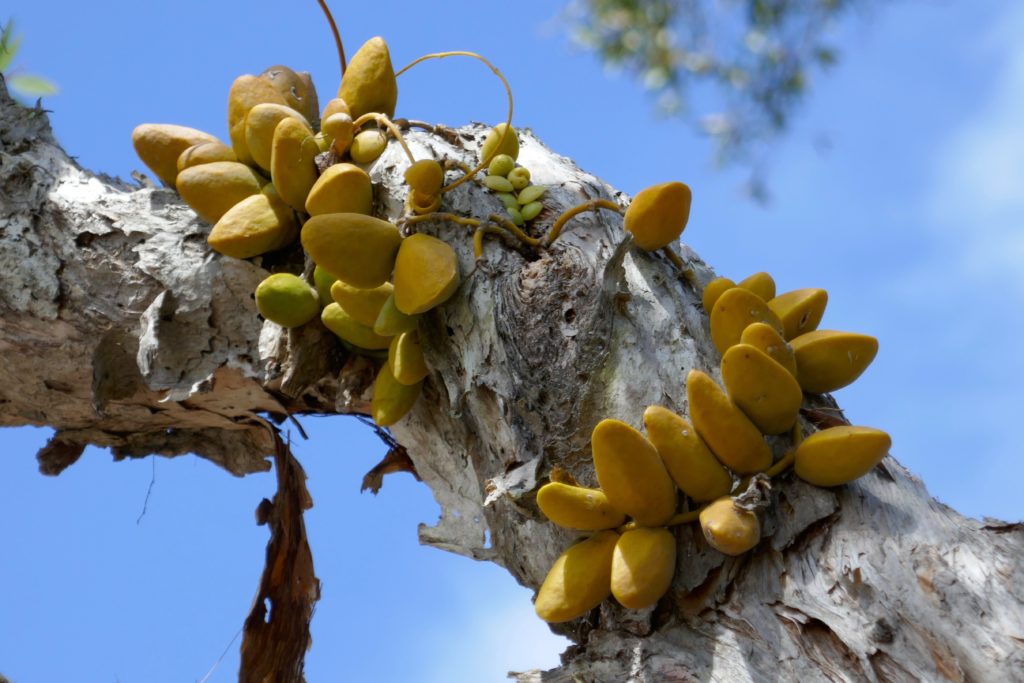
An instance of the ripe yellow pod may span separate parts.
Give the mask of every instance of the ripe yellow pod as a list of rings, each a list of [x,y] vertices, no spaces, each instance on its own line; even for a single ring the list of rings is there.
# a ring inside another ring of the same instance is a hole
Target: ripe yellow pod
[[[791,374],[795,376],[797,372],[796,360],[793,351],[776,329],[765,323],[753,323],[743,330],[739,343],[749,344],[759,349],[785,368]]]
[[[248,113],[256,105],[262,103],[274,103],[288,106],[288,102],[275,87],[269,78],[243,74],[234,81],[229,92],[228,107],[228,125],[231,145],[239,161],[248,164],[254,163],[245,139],[245,124]]]
[[[718,299],[724,292],[737,286],[735,282],[728,278],[723,277],[719,277],[710,281],[705,287],[702,296],[702,304],[705,310],[710,313]]]
[[[768,301],[774,298],[776,293],[776,283],[769,273],[765,272],[758,272],[751,275],[738,283],[738,286],[751,291],[764,301]]]
[[[410,316],[401,312],[395,304],[394,293],[384,303],[373,326],[374,331],[378,334],[385,336],[396,335],[416,329],[418,324],[419,315]]]
[[[384,364],[378,374],[374,386],[374,391],[371,405],[373,419],[378,426],[390,426],[397,422],[410,411],[421,393],[422,381],[411,385],[402,384],[395,379],[390,370],[388,364]]]
[[[780,434],[792,428],[796,421],[803,398],[803,393],[800,386],[792,374],[762,351],[751,345],[740,343],[729,348],[723,355],[721,363],[722,378],[730,398],[763,434]]]
[[[795,337],[790,343],[797,362],[797,378],[803,390],[810,393],[823,393],[835,391],[850,384],[858,378],[873,360],[877,353],[878,343],[876,338],[861,334],[829,330],[817,330]]]
[[[318,265],[314,269],[313,278],[319,298],[321,306],[326,306],[334,302],[331,292],[331,288],[338,278],[325,269]]]
[[[368,289],[379,286],[388,280],[395,262],[395,257],[402,239],[397,227],[390,222],[361,214],[349,213],[334,213],[313,216],[304,225],[301,232],[302,245],[313,261],[341,280],[353,286]]]
[[[807,288],[784,293],[768,301],[768,306],[778,317],[783,325],[785,340],[791,340],[798,336],[815,330],[822,320],[827,304],[828,298],[826,290],[821,289]]]
[[[331,115],[323,120],[321,131],[330,141],[330,145],[339,156],[344,155],[351,145],[355,136],[354,122],[348,114],[339,112]]]
[[[409,186],[423,195],[432,196],[439,192],[444,181],[444,172],[439,162],[434,159],[419,159],[405,170],[404,176]]]
[[[271,275],[262,281],[255,291],[255,298],[258,310],[263,317],[285,328],[293,328],[306,324],[320,313],[320,306],[316,293],[302,278],[290,273],[277,273]]]
[[[737,556],[753,548],[760,541],[760,523],[756,514],[735,506],[732,497],[726,496],[711,503],[700,512],[699,519],[705,539],[715,549],[727,555]]]
[[[613,507],[632,517],[641,525],[654,526],[666,523],[676,511],[676,489],[655,446],[629,425],[614,419],[604,419],[592,431],[592,455],[599,484]]]
[[[328,101],[324,108],[320,121],[324,122],[333,115],[339,113],[343,113],[351,118],[352,113],[346,102],[342,99],[337,97]]]
[[[733,478],[715,457],[690,423],[669,409],[659,406],[649,406],[644,412],[644,422],[648,437],[657,449],[672,479],[683,492],[697,502],[712,500],[730,492]]]
[[[815,433],[803,440],[796,450],[794,469],[797,476],[811,484],[823,487],[839,486],[862,476],[875,467],[887,454],[891,446],[891,438],[886,432],[868,427],[854,426],[838,426]]]
[[[179,173],[176,182],[177,189],[183,200],[205,221],[214,224],[231,208],[246,197],[258,194],[267,181],[247,165],[237,162],[222,161],[205,164],[188,168]]]
[[[611,579],[611,592],[619,603],[630,609],[642,609],[652,606],[667,592],[675,572],[676,550],[676,539],[669,530],[662,528],[638,528],[624,532],[616,544],[612,556]]]
[[[404,239],[398,251],[394,269],[395,304],[399,310],[407,315],[413,315],[425,312],[441,304],[454,294],[460,283],[457,255],[450,245],[440,239],[418,232]]]
[[[701,371],[691,370],[687,378],[687,395],[691,420],[697,432],[719,460],[737,474],[752,474],[766,469],[772,464],[772,452],[757,428],[730,399],[713,379]]]
[[[549,623],[560,623],[580,617],[599,605],[610,595],[611,568],[613,552],[620,535],[613,531],[599,531],[589,538],[568,548],[554,563],[538,592],[535,602],[535,611],[540,618]]]
[[[597,530],[612,529],[622,525],[625,521],[625,514],[611,506],[605,493],[601,490],[555,482],[551,482],[541,487],[537,494],[537,504],[545,516],[554,523],[565,528],[581,530]]]
[[[519,150],[519,144],[518,135],[515,129],[511,128],[502,140],[501,135],[506,129],[506,123],[502,122],[498,124],[487,133],[481,147],[480,154],[481,162],[488,161],[501,154],[507,155],[514,160],[518,158]],[[501,138],[501,147],[497,146]]]
[[[339,163],[331,166],[316,180],[308,194],[305,205],[306,212],[313,216],[330,213],[360,213],[368,215],[372,213],[373,194],[371,179],[365,171],[357,166],[347,163]]]
[[[360,324],[336,303],[332,303],[321,310],[321,320],[328,329],[341,339],[359,348],[370,350],[380,350],[387,349],[392,339],[375,334],[370,327]]]
[[[207,239],[209,246],[219,253],[239,259],[246,259],[283,248],[294,242],[298,234],[298,225],[293,211],[281,200],[272,184],[267,184],[261,192],[243,199],[228,210],[214,225]]]
[[[417,331],[413,330],[393,337],[389,346],[388,357],[388,365],[395,380],[402,384],[408,385],[417,384],[429,375],[429,369],[425,362]]]
[[[763,322],[773,327],[781,334],[783,330],[781,321],[768,307],[765,301],[750,291],[741,287],[735,287],[721,294],[710,313],[710,326],[712,339],[719,353],[724,353],[726,349],[739,342],[744,329],[752,323]]]
[[[374,128],[357,133],[352,140],[348,151],[351,158],[354,162],[361,164],[368,164],[375,160],[383,153],[387,146],[387,136],[381,131]]]
[[[371,112],[384,114],[391,118],[394,114],[398,95],[397,84],[387,44],[381,37],[374,37],[362,45],[349,62],[343,76],[338,95],[348,105],[352,119],[357,119],[364,114]]]
[[[274,131],[271,158],[271,176],[278,191],[284,201],[297,211],[304,211],[307,197],[317,178],[318,172],[314,158],[319,154],[319,147],[309,126],[296,118],[287,118],[280,121]]]
[[[307,121],[314,122],[318,116],[319,110],[318,96],[310,74],[306,72],[296,72],[285,65],[274,65],[265,70],[261,76],[267,79],[284,98],[288,106],[300,113]]]
[[[338,303],[351,317],[361,324],[369,327],[373,327],[384,303],[393,293],[393,286],[387,282],[375,288],[369,289],[362,289],[354,287],[342,281],[338,280],[331,285],[331,296],[334,302]]]
[[[293,118],[302,123],[312,136],[312,129],[308,121],[297,111],[286,105],[270,103],[261,103],[256,105],[250,110],[245,123],[245,138],[248,149],[256,164],[268,172],[271,170],[271,161],[274,136],[277,126],[284,118]]]
[[[174,188],[179,170],[177,164],[179,156],[190,147],[204,143],[220,143],[215,136],[196,129],[172,124],[142,124],[133,129],[132,140],[136,152],[145,165],[167,186]]]
[[[177,160],[177,168],[179,173],[186,168],[203,164],[219,161],[237,161],[237,157],[231,148],[218,141],[197,144],[187,148],[180,154]]]
[[[653,251],[674,243],[682,233],[688,221],[692,196],[690,188],[682,182],[667,182],[642,189],[635,197],[625,213],[624,222],[624,229],[633,234],[636,244],[644,250]]]

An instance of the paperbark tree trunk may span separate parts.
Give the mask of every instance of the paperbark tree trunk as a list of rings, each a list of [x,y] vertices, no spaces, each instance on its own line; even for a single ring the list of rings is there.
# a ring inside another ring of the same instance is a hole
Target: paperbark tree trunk
[[[169,190],[130,184],[78,168],[54,142],[44,113],[15,105],[0,84],[0,351],[0,425],[48,425],[57,433],[38,456],[42,471],[55,475],[73,462],[87,444],[110,447],[116,458],[196,453],[239,475],[268,469],[277,444],[264,419],[282,420],[291,413],[366,413],[377,361],[347,353],[318,322],[288,333],[258,317],[251,292],[271,267],[284,265],[309,272],[300,249],[244,262],[213,254],[204,241],[209,228]],[[607,601],[586,617],[554,628],[574,640],[558,670],[512,674],[518,681],[1024,681],[1024,526],[967,519],[930,498],[921,483],[889,457],[869,475],[837,490],[818,489],[786,475],[775,483],[760,545],[734,560],[707,548],[694,524],[677,529],[679,566],[671,589],[655,608],[637,613]],[[555,466],[586,484],[595,484],[588,435],[600,418],[615,417],[639,427],[644,406],[658,403],[686,413],[684,378],[691,367],[717,374],[718,361],[698,293],[662,255],[632,249],[616,213],[580,215],[552,248],[526,254],[493,239],[474,263],[470,232],[446,223],[416,226],[445,239],[458,251],[464,281],[452,300],[426,316],[420,327],[431,373],[415,409],[392,430],[443,509],[436,526],[420,526],[420,542],[505,567],[520,583],[535,589],[573,535],[547,522],[535,507],[535,491]],[[539,223],[546,226],[563,209],[596,197],[624,203],[625,197],[524,132],[520,160],[549,191]],[[405,159],[395,144],[372,167],[376,215],[397,220],[403,208]],[[448,134],[413,131],[407,139],[417,155],[471,161],[485,130],[471,126]],[[502,209],[497,197],[471,182],[446,196],[446,210],[479,218]],[[681,255],[705,283],[713,273],[684,245]],[[835,406],[810,397],[808,407]]]

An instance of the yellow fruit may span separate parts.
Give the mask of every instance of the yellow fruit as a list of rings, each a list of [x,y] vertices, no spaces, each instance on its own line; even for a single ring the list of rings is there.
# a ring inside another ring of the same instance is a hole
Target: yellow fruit
[[[867,427],[855,426],[838,426],[820,431],[803,440],[796,450],[794,469],[798,477],[816,486],[827,487],[842,485],[868,473],[886,456],[891,446],[891,437],[883,431]]]
[[[667,592],[675,572],[676,550],[676,539],[671,532],[663,528],[638,528],[622,533],[613,551],[610,582],[612,594],[620,604],[631,609],[642,609],[652,606]]]
[[[262,103],[274,103],[288,106],[288,102],[268,78],[249,75],[242,75],[234,81],[229,92],[228,113],[228,125],[231,144],[239,161],[248,164],[254,163],[245,140],[245,124],[248,113],[256,105]]]
[[[231,208],[246,197],[259,194],[266,180],[248,166],[239,162],[222,161],[194,166],[183,170],[177,177],[177,189],[183,200],[202,218],[213,225]]]
[[[384,364],[378,374],[374,386],[374,392],[372,400],[372,415],[376,424],[380,426],[389,426],[397,422],[411,410],[421,392],[422,381],[411,385],[406,385],[399,382],[393,377],[388,365]]]
[[[272,184],[267,184],[260,193],[245,198],[229,209],[213,227],[207,239],[209,246],[219,253],[239,259],[246,259],[283,248],[292,243],[298,235],[298,226],[293,212],[278,196]]]
[[[691,203],[691,190],[686,184],[679,182],[668,182],[646,188],[637,193],[624,216],[624,229],[633,234],[636,243],[641,249],[653,251],[674,243],[682,233],[688,221]]]
[[[487,168],[487,174],[494,176],[507,177],[510,172],[515,169],[515,160],[510,156],[506,154],[497,154],[490,162]]]
[[[362,164],[369,164],[380,156],[387,146],[387,138],[381,131],[374,129],[362,131],[355,136],[352,141],[349,149],[349,153],[353,161]]]
[[[715,549],[727,555],[737,556],[753,548],[760,541],[760,523],[756,514],[735,506],[732,498],[727,496],[710,504],[700,512],[699,519],[705,539]]]
[[[310,190],[305,203],[305,211],[313,216],[330,213],[359,213],[368,215],[372,213],[373,193],[371,180],[366,172],[354,164],[341,163],[330,166],[319,176]]]
[[[313,216],[304,225],[301,232],[302,245],[313,261],[341,280],[355,287],[370,289],[381,285],[388,280],[395,262],[395,257],[402,239],[397,227],[389,222],[361,214],[349,213],[333,213]]]
[[[405,172],[404,176],[410,187],[424,195],[432,196],[438,193],[444,181],[444,172],[440,164],[435,159],[420,159],[411,165]]]
[[[396,335],[389,346],[388,365],[395,380],[402,384],[410,385],[418,383],[428,376],[429,370],[425,362],[417,331],[413,330]]]
[[[591,442],[594,465],[599,484],[613,507],[634,518],[638,524],[652,526],[663,524],[676,512],[676,490],[656,448],[640,433],[625,423],[612,419],[604,419],[593,429]]]
[[[768,301],[768,306],[778,317],[783,325],[785,339],[791,340],[798,336],[815,330],[819,324],[824,314],[828,299],[827,292],[822,289],[808,288],[787,292]]]
[[[797,370],[795,356],[792,349],[785,341],[776,329],[765,323],[753,323],[743,330],[739,343],[749,344],[759,349],[781,365],[791,374],[795,377]]]
[[[269,80],[286,101],[288,106],[300,113],[308,122],[314,122],[318,116],[319,108],[317,93],[310,74],[306,72],[297,73],[285,65],[275,65],[265,70],[261,76]]]
[[[245,129],[246,144],[256,164],[267,171],[271,171],[271,160],[274,136],[278,123],[287,118],[293,118],[302,123],[311,136],[312,129],[308,121],[297,111],[288,106],[270,103],[261,103],[253,107],[246,118]]]
[[[735,282],[728,278],[723,277],[719,277],[710,281],[706,286],[703,292],[702,299],[702,303],[705,310],[710,314],[719,297],[726,291],[737,286]]]
[[[687,378],[687,395],[691,420],[697,432],[719,460],[737,474],[752,474],[766,469],[772,464],[772,452],[757,428],[729,398],[713,379],[699,370],[691,370]]]
[[[712,500],[730,492],[733,483],[731,475],[718,461],[690,423],[672,411],[660,406],[649,406],[644,412],[644,423],[648,437],[657,449],[672,479],[683,492],[697,502]]]
[[[168,187],[175,187],[178,170],[177,162],[180,155],[190,147],[204,143],[220,143],[215,136],[196,129],[172,124],[141,124],[134,129],[132,135],[133,146],[140,159]]]
[[[356,321],[335,302],[323,308],[321,315],[321,320],[328,329],[341,339],[359,348],[370,350],[380,350],[388,348],[392,339],[375,334],[371,328]]]
[[[347,114],[338,112],[323,120],[322,125],[322,131],[328,138],[336,154],[340,156],[345,154],[351,145],[355,134],[354,127],[354,123],[351,117]]]
[[[537,494],[537,504],[545,516],[554,523],[565,528],[581,530],[600,530],[616,528],[625,522],[625,515],[611,506],[605,493],[601,490],[555,482],[551,482],[541,487]]]
[[[280,121],[274,131],[271,159],[271,177],[283,200],[297,211],[304,211],[307,197],[318,176],[315,158],[319,153],[319,148],[310,128],[299,119],[287,118]]]
[[[330,291],[333,301],[337,303],[352,317],[361,324],[372,328],[384,303],[393,294],[393,286],[387,282],[375,288],[369,289],[357,288],[337,279],[332,285]]]
[[[346,102],[342,99],[337,97],[328,101],[324,108],[321,118],[322,121],[326,121],[331,116],[338,113],[343,113],[351,118],[352,113]]]
[[[460,283],[457,254],[446,242],[428,235],[418,233],[404,239],[398,251],[394,269],[395,303],[399,310],[408,315],[423,313],[441,304],[454,294]]]
[[[338,95],[348,105],[353,120],[368,112],[381,113],[389,117],[394,115],[398,95],[397,84],[387,44],[381,37],[374,37],[364,43],[349,62],[343,76]]]
[[[320,311],[320,305],[315,291],[301,278],[289,273],[278,273],[269,276],[259,284],[254,294],[258,310],[264,318],[286,328],[298,327],[305,324],[317,316]]]
[[[730,398],[763,434],[780,434],[792,428],[796,421],[803,398],[803,391],[792,374],[766,354],[752,345],[740,343],[727,349],[721,360],[722,378]]]
[[[384,303],[373,326],[374,331],[378,334],[385,336],[397,335],[417,328],[419,315],[408,316],[397,309],[393,292]]]
[[[828,330],[816,330],[794,338],[790,343],[795,355],[797,366],[797,380],[804,391],[811,393],[823,393],[835,391],[850,384],[858,378],[873,360],[877,353],[878,343],[876,338],[861,334]]]
[[[507,155],[514,160],[518,158],[519,150],[519,142],[517,133],[514,128],[510,129],[501,142],[500,148],[498,144],[502,134],[506,129],[506,124],[504,122],[497,125],[487,133],[481,147],[480,155],[481,161],[491,162],[497,155],[503,154]]]
[[[710,326],[712,339],[719,353],[724,353],[727,348],[739,342],[744,329],[751,324],[757,322],[767,323],[781,333],[783,329],[781,321],[768,307],[766,302],[750,291],[739,286],[726,291],[719,296],[710,314]]]
[[[613,531],[599,531],[589,538],[568,548],[554,563],[538,592],[535,602],[535,610],[539,617],[549,623],[560,623],[580,617],[599,605],[610,595],[611,568],[613,552],[620,535]]]
[[[179,173],[186,168],[203,164],[219,161],[237,161],[237,157],[231,148],[218,141],[201,143],[187,148],[177,158],[177,169]]]
[[[755,294],[764,301],[768,301],[775,297],[776,291],[776,285],[774,279],[766,272],[759,272],[751,275],[738,283],[738,286],[747,289]]]
[[[337,281],[337,277],[333,275],[319,265],[315,266],[313,276],[321,306],[326,306],[334,302],[331,292],[331,288],[334,282]],[[390,336],[385,334],[384,336]]]

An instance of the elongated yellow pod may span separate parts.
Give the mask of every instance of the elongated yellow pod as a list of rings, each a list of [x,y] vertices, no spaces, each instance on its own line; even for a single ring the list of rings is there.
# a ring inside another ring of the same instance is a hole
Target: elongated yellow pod
[[[349,107],[353,119],[357,119],[364,114],[372,112],[384,114],[390,118],[394,115],[398,93],[396,79],[387,44],[381,37],[373,37],[362,45],[349,62],[343,76],[338,95]]]
[[[245,134],[246,144],[255,163],[267,172],[271,171],[271,161],[274,135],[278,124],[285,118],[293,118],[302,123],[311,135],[313,131],[308,120],[297,111],[290,107],[282,104],[268,103],[260,103],[251,108],[246,118],[245,125]]]
[[[713,310],[713,306],[724,292],[737,286],[733,280],[723,277],[719,277],[710,281],[705,287],[702,296],[702,304],[704,308],[709,314]]]
[[[768,306],[779,318],[783,325],[784,335],[787,340],[791,340],[798,336],[817,329],[823,317],[828,301],[827,291],[822,289],[806,288],[783,293],[768,301]]]
[[[756,347],[780,364],[792,375],[796,377],[797,369],[795,355],[792,349],[783,338],[776,329],[765,323],[752,323],[741,334],[740,343],[749,344]]]
[[[779,434],[792,428],[796,421],[803,398],[803,391],[792,374],[766,354],[752,345],[740,343],[732,346],[723,354],[721,365],[722,378],[730,398],[763,434]]]
[[[289,106],[304,116],[307,121],[314,122],[317,118],[319,111],[318,97],[311,76],[308,72],[296,72],[285,65],[274,65],[265,70],[260,76],[269,80],[274,87],[284,98]]]
[[[646,188],[637,193],[624,216],[624,229],[633,234],[636,244],[642,249],[653,251],[674,243],[685,229],[689,216],[692,196],[690,188],[682,182],[668,182]]]
[[[659,406],[649,406],[644,412],[644,423],[648,437],[657,449],[672,479],[685,494],[699,502],[712,500],[728,493],[732,486],[732,477],[715,457],[690,423],[669,409]]]
[[[304,211],[307,198],[317,178],[317,170],[315,158],[319,153],[319,148],[311,129],[297,118],[287,118],[280,121],[274,131],[271,158],[271,177],[282,199],[297,211]]]
[[[754,293],[761,299],[766,302],[774,298],[776,294],[776,283],[770,274],[766,272],[757,272],[740,281],[737,286],[744,288]]]
[[[375,332],[381,335],[388,336],[400,334],[418,328],[419,315],[407,315],[398,310],[392,293],[384,303],[373,326]]]
[[[568,548],[554,563],[538,592],[535,602],[535,611],[540,618],[549,623],[560,623],[580,617],[599,605],[611,594],[611,568],[613,552],[620,535],[613,531],[599,531],[589,538]]]
[[[255,296],[257,307],[263,317],[285,328],[299,327],[314,319],[321,310],[316,293],[302,278],[290,273],[275,273],[264,279],[256,289]]]
[[[353,286],[368,289],[379,286],[388,280],[395,263],[395,257],[402,239],[398,228],[390,222],[361,214],[347,213],[333,213],[313,216],[304,225],[301,232],[302,245],[315,263],[345,282]]]
[[[869,472],[885,457],[891,446],[891,437],[885,432],[874,428],[858,426],[838,426],[815,433],[803,440],[796,450],[794,469],[797,476],[811,484],[823,487],[839,486],[854,480]]]
[[[372,213],[373,194],[371,179],[364,170],[352,164],[340,163],[329,167],[316,180],[309,192],[305,205],[306,212],[313,216],[330,213],[359,213],[368,215]]]
[[[384,364],[378,374],[374,386],[374,392],[371,405],[373,419],[378,426],[390,426],[397,422],[410,411],[421,393],[422,381],[411,385],[402,384],[395,379],[390,370],[388,364]]]
[[[772,464],[772,452],[757,428],[730,399],[713,379],[701,371],[691,370],[687,378],[687,393],[690,417],[697,432],[719,460],[737,474],[752,474],[766,469]]]
[[[613,507],[602,490],[583,487],[556,482],[551,482],[541,487],[537,494],[537,503],[542,512],[550,521],[564,528],[583,530],[597,530],[612,529],[622,525],[625,521],[625,515]]]
[[[803,390],[810,393],[822,393],[835,391],[850,384],[860,376],[877,355],[878,339],[867,335],[831,330],[816,330],[794,338],[790,343],[797,362],[797,378]]]
[[[417,330],[412,330],[393,337],[389,346],[388,359],[388,365],[394,378],[400,383],[410,385],[418,383],[428,376],[429,371],[424,358]]]
[[[612,556],[611,579],[611,592],[619,603],[630,609],[642,609],[652,606],[667,592],[675,572],[676,550],[676,539],[669,530],[662,528],[638,528],[624,532],[616,544]]]
[[[272,184],[267,184],[260,192],[241,200],[227,211],[214,225],[207,239],[209,246],[219,253],[239,259],[246,259],[283,248],[294,242],[299,230],[294,213],[278,196]]]
[[[177,162],[178,172],[190,167],[218,161],[238,161],[232,149],[220,142],[207,142],[191,146],[183,151],[179,156]]]
[[[700,512],[699,519],[705,539],[715,549],[727,555],[735,556],[746,552],[756,546],[760,539],[760,523],[756,514],[738,507],[734,503],[733,498],[726,496],[710,504]]]
[[[375,334],[370,327],[360,324],[336,303],[332,303],[322,309],[321,319],[325,326],[338,337],[354,346],[369,350],[378,350],[387,349],[392,339]]]
[[[623,422],[612,419],[604,419],[592,431],[592,454],[599,484],[613,507],[634,518],[638,524],[656,526],[665,523],[674,514],[676,507],[676,489],[656,448],[642,434]]]
[[[259,103],[274,103],[288,106],[288,102],[269,79],[261,76],[244,75],[235,79],[229,92],[228,109],[228,123],[231,145],[239,161],[248,164],[255,163],[245,140],[245,121],[250,110]]]
[[[338,280],[331,285],[331,296],[334,302],[338,303],[351,317],[361,324],[373,328],[384,302],[393,294],[393,287],[390,283],[386,282],[378,287],[370,289],[362,289],[354,287],[342,281]]]
[[[781,334],[783,330],[782,323],[763,300],[751,291],[741,287],[735,287],[724,292],[719,297],[710,313],[710,327],[712,339],[719,353],[724,353],[727,348],[739,342],[744,329],[752,323],[763,322],[773,327]]]
[[[454,294],[460,283],[457,255],[450,245],[440,239],[418,232],[404,239],[398,251],[394,269],[395,304],[400,311],[408,315],[423,313],[441,304]]]
[[[190,167],[178,174],[176,181],[177,189],[183,200],[205,221],[214,224],[230,209],[239,202],[247,197],[258,194],[267,181],[247,165],[237,162],[221,161]]]
[[[133,145],[138,156],[168,187],[175,187],[178,171],[178,159],[186,149],[204,143],[221,143],[215,136],[193,128],[171,124],[142,124],[133,129],[132,138]]]

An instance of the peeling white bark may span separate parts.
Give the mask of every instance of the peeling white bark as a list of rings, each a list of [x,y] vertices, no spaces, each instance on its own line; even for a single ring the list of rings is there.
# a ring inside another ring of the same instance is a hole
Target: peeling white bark
[[[112,447],[117,457],[196,452],[239,474],[265,469],[274,445],[257,422],[258,415],[366,412],[373,361],[347,354],[318,323],[289,333],[259,319],[250,294],[270,267],[308,268],[298,250],[244,263],[208,251],[205,225],[170,190],[131,186],[77,168],[54,143],[44,114],[18,108],[0,87],[0,353],[0,425],[51,425],[58,436],[39,456],[45,470],[58,473],[88,443]],[[679,529],[678,571],[672,589],[656,608],[637,613],[607,602],[587,617],[556,628],[576,641],[557,671],[516,674],[519,681],[1024,681],[1024,527],[969,520],[930,499],[920,482],[889,460],[852,486],[823,491],[786,476],[776,483],[761,545],[734,560],[708,549],[693,526]],[[442,223],[417,226],[450,242],[459,254],[464,283],[453,299],[425,319],[422,332],[432,374],[414,411],[393,429],[443,509],[438,525],[420,528],[421,542],[503,566],[526,586],[537,587],[572,535],[544,521],[534,503],[535,490],[554,465],[585,483],[594,484],[588,437],[595,422],[611,415],[639,427],[644,407],[655,402],[686,411],[683,377],[693,367],[716,375],[718,362],[698,296],[661,256],[631,249],[614,213],[575,218],[555,248],[527,256],[492,240],[481,263],[474,264],[469,231]],[[524,133],[520,160],[549,191],[539,224],[546,227],[560,210],[595,197],[624,201],[620,194]],[[404,156],[393,144],[372,167],[378,216],[396,219],[402,211]],[[408,136],[414,153],[471,161],[484,130],[470,126],[449,137],[416,131]],[[501,209],[499,199],[471,182],[447,196],[446,211],[481,217]],[[703,282],[713,275],[685,246],[681,251]]]

